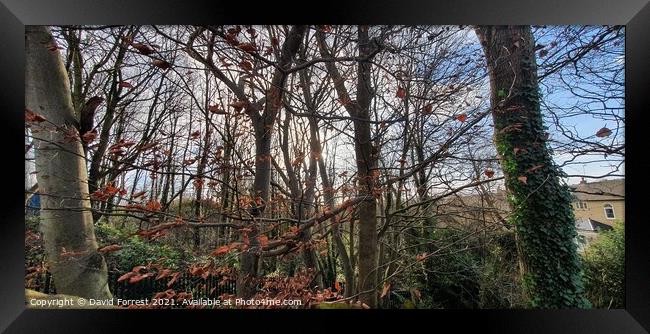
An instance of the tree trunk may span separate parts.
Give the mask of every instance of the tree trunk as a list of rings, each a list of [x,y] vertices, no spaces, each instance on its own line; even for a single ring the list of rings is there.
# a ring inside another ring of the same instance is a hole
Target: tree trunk
[[[477,27],[476,31],[486,55],[491,89],[491,101],[495,133],[494,138],[504,175],[512,212],[511,221],[515,227],[520,266],[525,292],[533,307],[549,308],[582,307],[588,305],[582,294],[579,259],[574,241],[576,233],[569,189],[560,183],[561,170],[555,165],[546,142],[547,138],[540,109],[539,92],[533,36],[529,26],[492,26],[488,27]]]
[[[255,132],[255,173],[251,195],[254,203],[250,213],[253,219],[261,217],[269,200],[271,172],[271,146],[273,126],[281,106],[287,74],[283,70],[291,65],[301,43],[307,26],[293,26],[283,44],[280,58],[272,79],[270,87],[266,92],[266,101],[264,109],[261,114],[254,110],[249,113]],[[255,293],[254,279],[257,277],[258,269],[259,255],[261,251],[260,243],[258,239],[259,229],[258,222],[254,220],[250,227],[251,231],[248,235],[249,247],[247,251],[241,253],[240,260],[240,274],[237,280],[237,295],[244,298],[251,298]]]
[[[358,189],[359,196],[367,196],[367,198],[359,204],[357,209],[359,220],[359,249],[358,253],[359,275],[358,282],[359,300],[372,308],[377,307],[377,229],[375,185],[378,174],[377,164],[378,158],[377,148],[373,146],[371,135],[370,120],[370,103],[374,94],[371,84],[371,59],[376,50],[371,45],[368,33],[368,26],[358,26],[358,37],[359,57],[357,73],[357,98],[355,102],[351,99],[342,77],[336,66],[333,62],[326,62],[325,66],[332,81],[340,101],[344,101],[344,106],[353,119],[355,146],[355,154],[357,165]],[[324,34],[319,31],[316,35],[320,52],[323,57],[332,57],[327,45]],[[353,241],[354,225],[352,221],[350,225],[351,235],[351,250],[350,255],[352,267],[354,267],[353,256]]]
[[[354,269],[342,238],[341,231],[341,224],[335,220],[332,224],[332,237],[335,243],[336,248],[339,255],[345,279],[345,284],[344,297],[348,297],[352,296],[355,290],[354,279]],[[327,174],[324,161],[321,159],[319,162],[319,169],[322,182],[325,201],[330,210],[334,210],[335,207],[334,202],[334,189]]]
[[[359,215],[359,285],[360,301],[374,309],[377,305],[377,245],[377,206],[374,194],[378,172],[377,165],[378,153],[372,143],[370,124],[370,114],[369,110],[372,94],[370,85],[371,65],[369,61],[359,61],[358,66],[357,97],[358,109],[355,115],[354,125],[355,135],[355,150],[357,162],[360,195],[366,195],[367,199],[361,202],[358,209]],[[368,56],[371,51],[367,27],[360,26],[358,30],[359,44],[359,55],[363,58]]]
[[[106,299],[112,297],[107,284],[107,269],[103,256],[97,250],[98,246],[95,238],[89,198],[86,167],[82,146],[80,140],[64,140],[64,130],[74,129],[75,117],[67,75],[58,50],[50,51],[55,43],[48,29],[42,26],[26,26],[26,108],[44,116],[49,121],[41,124],[49,128],[56,126],[58,131],[43,130],[34,133],[38,184],[42,198],[41,203],[41,226],[44,238],[46,251],[58,292],[87,298]]]
[[[316,210],[315,195],[315,191],[318,167],[318,161],[322,159],[320,143],[318,137],[318,131],[316,122],[314,118],[310,117],[309,121],[310,137],[309,139],[310,153],[309,167],[307,173],[306,189],[300,204],[300,221],[313,216]],[[320,289],[325,289],[324,282],[324,273],[318,261],[316,250],[310,247],[302,251],[306,267],[313,269],[316,273],[315,281]],[[303,241],[308,242],[312,236],[311,228],[308,228],[303,231]]]
[[[286,114],[285,119],[281,126],[280,146],[286,171],[283,177],[288,182],[288,186],[291,194],[292,206],[292,213],[294,217],[299,223],[312,217],[315,212],[315,189],[317,176],[317,162],[320,158],[320,144],[317,137],[318,129],[313,116],[309,116],[309,131],[310,135],[309,140],[309,165],[305,173],[305,178],[304,187],[301,187],[301,183],[299,178],[301,161],[299,160],[292,163],[289,151],[289,130],[291,122],[291,114],[296,111],[291,111]],[[302,250],[302,254],[306,269],[307,268],[315,273],[315,282],[319,289],[323,289],[323,272],[319,267],[318,259],[315,249],[309,245],[312,235],[310,227],[301,230],[299,237],[302,242],[306,245]],[[300,71],[300,80],[304,94],[310,113],[314,113],[310,90],[308,86],[305,71]],[[277,173],[283,173],[279,169]],[[306,154],[302,152],[303,158]]]
[[[90,160],[90,165],[88,177],[88,181],[89,191],[92,193],[100,188],[100,181],[106,173],[102,173],[102,162],[106,157],[109,146],[110,135],[114,120],[116,109],[120,99],[119,95],[122,89],[118,86],[120,67],[126,52],[126,46],[120,46],[115,65],[115,70],[111,78],[110,90],[108,96],[106,113],[104,117],[103,125],[99,135],[99,139],[96,150]],[[101,210],[93,211],[93,218],[96,222],[101,218],[102,214]],[[98,210],[104,204],[98,201],[95,206]]]
[[[209,115],[206,113],[205,132],[203,140],[203,145],[201,148],[200,156],[197,167],[197,173],[195,179],[195,190],[194,211],[194,215],[197,219],[201,219],[202,196],[204,180],[204,172],[207,162],[209,154],[211,137],[210,120]],[[196,227],[193,232],[194,242],[194,247],[197,251],[201,245],[201,237],[200,228]]]
[[[237,127],[237,123],[235,120],[235,125],[231,128],[229,120],[227,116],[224,122],[226,130],[222,138],[223,146],[222,170],[221,171],[222,175],[221,194],[221,202],[220,209],[222,214],[219,216],[220,222],[228,222],[228,214],[230,211],[231,197],[230,184],[231,173],[233,172],[232,159],[232,151],[234,146],[231,131],[230,129]]]
[[[251,196],[254,200],[254,204],[251,210],[251,215],[253,219],[262,217],[265,210],[265,204],[269,201],[271,169],[271,142],[272,136],[270,130],[266,130],[264,123],[255,125],[256,148],[255,175],[253,185],[253,190]],[[259,229],[258,222],[253,220],[248,236],[249,243],[247,251],[242,252],[240,256],[240,274],[237,280],[237,295],[243,298],[251,298],[255,293],[255,278],[257,277],[261,246],[258,239]]]
[[[169,192],[174,193],[174,184],[175,174],[172,170],[174,153],[175,149],[175,145],[176,135],[172,135],[171,138],[169,148],[169,153],[167,161],[164,163],[166,164],[165,169],[166,176],[165,185],[163,189],[160,202],[163,207],[163,212],[167,211],[169,206],[170,202],[168,202],[169,198]],[[175,117],[172,124],[171,133],[175,134],[176,132],[178,117]]]

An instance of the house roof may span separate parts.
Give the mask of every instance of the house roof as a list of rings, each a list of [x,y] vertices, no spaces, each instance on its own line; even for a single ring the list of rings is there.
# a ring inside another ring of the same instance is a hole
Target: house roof
[[[570,187],[575,198],[580,201],[619,200],[624,200],[625,190],[624,192],[625,184],[624,179],[615,179],[613,180],[605,180],[594,182],[582,182],[575,185],[571,185]]]
[[[438,204],[445,207],[480,208],[492,208],[500,210],[509,210],[508,203],[504,192],[499,192],[495,193],[489,193],[481,195],[476,194],[462,195],[455,195],[443,198]],[[488,195],[490,199],[487,198]]]
[[[577,230],[588,231],[594,231],[609,230],[613,229],[612,227],[606,224],[601,223],[595,220],[588,218],[580,218],[575,221],[576,228]]]
[[[474,194],[458,194],[444,198],[438,202],[439,210],[443,211],[455,208],[472,209],[483,209],[493,207],[493,209],[506,212],[510,210],[507,200],[506,191],[499,189],[497,191],[482,195]],[[620,201],[624,200],[624,191],[625,179],[604,180],[593,182],[583,182],[569,186],[573,196],[578,201]],[[603,225],[607,227],[610,226],[593,220],[596,226]],[[492,201],[490,205],[484,196],[490,196]],[[593,228],[585,225],[586,230],[593,230]]]

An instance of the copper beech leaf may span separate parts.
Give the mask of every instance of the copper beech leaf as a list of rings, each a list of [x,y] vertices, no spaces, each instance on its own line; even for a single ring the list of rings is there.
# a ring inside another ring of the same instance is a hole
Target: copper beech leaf
[[[172,280],[168,281],[167,286],[168,288],[172,286],[179,278],[180,276],[180,272],[177,272],[173,274],[171,279]]]
[[[241,43],[237,45],[238,48],[244,51],[249,52],[253,52],[257,51],[257,48],[255,44],[251,43]]]
[[[391,284],[387,282],[384,283],[384,284],[380,298],[384,298],[388,293],[390,290]]]
[[[153,65],[164,70],[171,68],[171,64],[169,62],[159,59],[154,59],[152,62]]]
[[[134,48],[140,53],[144,55],[149,55],[155,51],[150,47],[147,45],[140,43],[131,43],[132,47]]]
[[[488,178],[492,178],[494,176],[495,172],[491,169],[486,169],[484,173]]]
[[[222,246],[221,246],[211,253],[212,256],[217,256],[228,253],[231,249],[230,246],[226,245]]]
[[[134,284],[139,282],[149,277],[153,276],[153,273],[145,273],[147,274],[137,275],[133,276],[129,278],[129,282],[130,284]]]
[[[121,282],[128,279],[137,274],[133,272],[129,272],[124,274],[118,278],[117,282]]]
[[[28,122],[35,122],[39,123],[47,120],[46,119],[46,118],[41,115],[34,112],[28,109],[25,109],[25,121]]]
[[[605,127],[603,127],[596,132],[596,136],[600,138],[602,138],[610,136],[612,132],[609,128]]]
[[[122,246],[115,244],[113,245],[111,245],[103,247],[98,249],[98,252],[104,253],[108,253],[118,251],[122,249]]]
[[[401,99],[402,99],[406,97],[406,90],[404,88],[400,87],[397,89],[396,96]]]

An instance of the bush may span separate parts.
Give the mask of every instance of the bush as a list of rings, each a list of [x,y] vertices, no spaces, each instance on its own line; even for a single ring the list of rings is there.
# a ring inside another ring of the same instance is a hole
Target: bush
[[[417,308],[471,309],[480,308],[507,308],[520,307],[523,303],[518,278],[516,249],[513,232],[504,231],[494,231],[489,233],[482,247],[478,246],[480,240],[466,237],[472,232],[463,230],[440,230],[430,236],[434,244],[444,245],[445,249],[437,256],[432,256],[416,267],[421,269],[410,273],[405,279],[407,287],[417,287],[420,291],[423,299],[418,303]],[[436,249],[430,248],[426,253],[432,253]]]
[[[166,268],[177,269],[186,263],[192,261],[192,257],[189,253],[158,241],[148,241],[132,234],[137,230],[126,227],[122,228],[118,228],[111,224],[103,222],[99,222],[96,227],[96,233],[99,245],[105,245],[118,244],[123,247],[121,250],[106,254],[105,256],[109,270],[113,271],[124,272],[132,270],[133,267],[150,263],[157,263]]]
[[[610,231],[601,232],[600,237],[587,247],[583,256],[583,266],[586,296],[591,302],[594,308],[624,308],[624,283],[625,245],[624,222],[618,222],[614,224],[614,229]]]
[[[499,233],[495,238],[495,242],[488,247],[487,253],[484,257],[481,273],[480,308],[485,309],[525,308],[526,301],[523,295],[522,287],[520,286],[516,244],[514,232],[508,231]]]

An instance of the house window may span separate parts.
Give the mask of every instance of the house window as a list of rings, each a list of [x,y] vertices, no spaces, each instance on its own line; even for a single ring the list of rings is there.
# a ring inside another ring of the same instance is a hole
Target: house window
[[[615,217],[614,209],[612,205],[610,204],[605,204],[604,207],[605,214],[607,219],[614,219]]]
[[[576,208],[578,209],[582,209],[586,210],[587,208],[587,203],[585,202],[577,202],[576,204]]]

